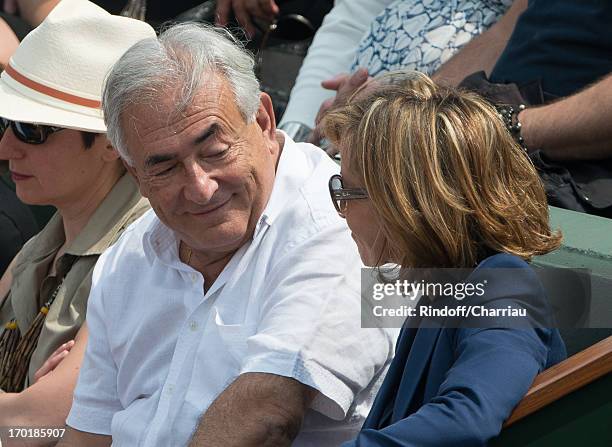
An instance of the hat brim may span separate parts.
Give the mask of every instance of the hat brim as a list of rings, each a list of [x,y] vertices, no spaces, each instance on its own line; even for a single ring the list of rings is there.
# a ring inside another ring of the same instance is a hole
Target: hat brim
[[[107,130],[100,112],[100,116],[96,116],[86,115],[73,111],[36,101],[21,94],[6,83],[4,79],[0,79],[0,116],[13,121],[37,124],[49,125],[77,130],[86,131],[97,133],[106,133]]]

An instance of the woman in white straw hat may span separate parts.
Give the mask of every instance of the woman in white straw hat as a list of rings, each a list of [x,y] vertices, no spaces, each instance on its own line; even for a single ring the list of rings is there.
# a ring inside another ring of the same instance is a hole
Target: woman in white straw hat
[[[99,254],[115,241],[123,229],[145,211],[149,204],[140,197],[137,186],[126,172],[117,154],[106,138],[100,103],[103,80],[112,66],[127,49],[140,40],[155,37],[155,31],[144,22],[112,15],[87,0],[63,0],[39,27],[26,37],[11,58],[0,78],[0,159],[7,160],[18,197],[27,204],[51,204],[59,210],[45,228],[24,246],[0,281],[0,387],[5,393],[0,395],[0,426],[62,426],[71,404],[72,394],[87,337],[84,321],[92,271]],[[62,360],[55,370],[38,380],[36,373],[55,350]]]

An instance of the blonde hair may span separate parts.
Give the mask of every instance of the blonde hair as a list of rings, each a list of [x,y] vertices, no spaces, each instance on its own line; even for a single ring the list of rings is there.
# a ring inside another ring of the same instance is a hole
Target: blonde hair
[[[527,260],[555,249],[560,245],[561,233],[551,231],[548,221],[548,209],[544,189],[537,173],[530,160],[513,140],[493,107],[474,93],[438,86],[425,75],[415,72],[395,74],[376,82],[376,87],[357,92],[346,105],[327,114],[324,123],[325,134],[332,143],[344,149],[342,154],[349,167],[361,178],[380,221],[381,229],[395,260],[404,267],[473,267],[488,252],[506,252]]]

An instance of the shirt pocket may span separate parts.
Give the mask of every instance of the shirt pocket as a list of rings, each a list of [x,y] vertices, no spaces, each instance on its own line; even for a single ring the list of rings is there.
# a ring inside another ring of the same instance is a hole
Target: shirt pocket
[[[214,328],[223,344],[223,346],[238,364],[241,365],[246,357],[248,352],[248,347],[247,342],[248,338],[254,334],[256,330],[257,324],[247,322],[235,324],[227,324],[217,308],[214,308]]]

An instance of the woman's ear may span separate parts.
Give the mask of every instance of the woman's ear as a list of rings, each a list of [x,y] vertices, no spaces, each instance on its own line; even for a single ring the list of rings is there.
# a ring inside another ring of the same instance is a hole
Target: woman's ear
[[[104,143],[104,147],[102,150],[102,159],[106,162],[111,162],[115,161],[120,158],[119,154],[106,137],[103,138]]]

